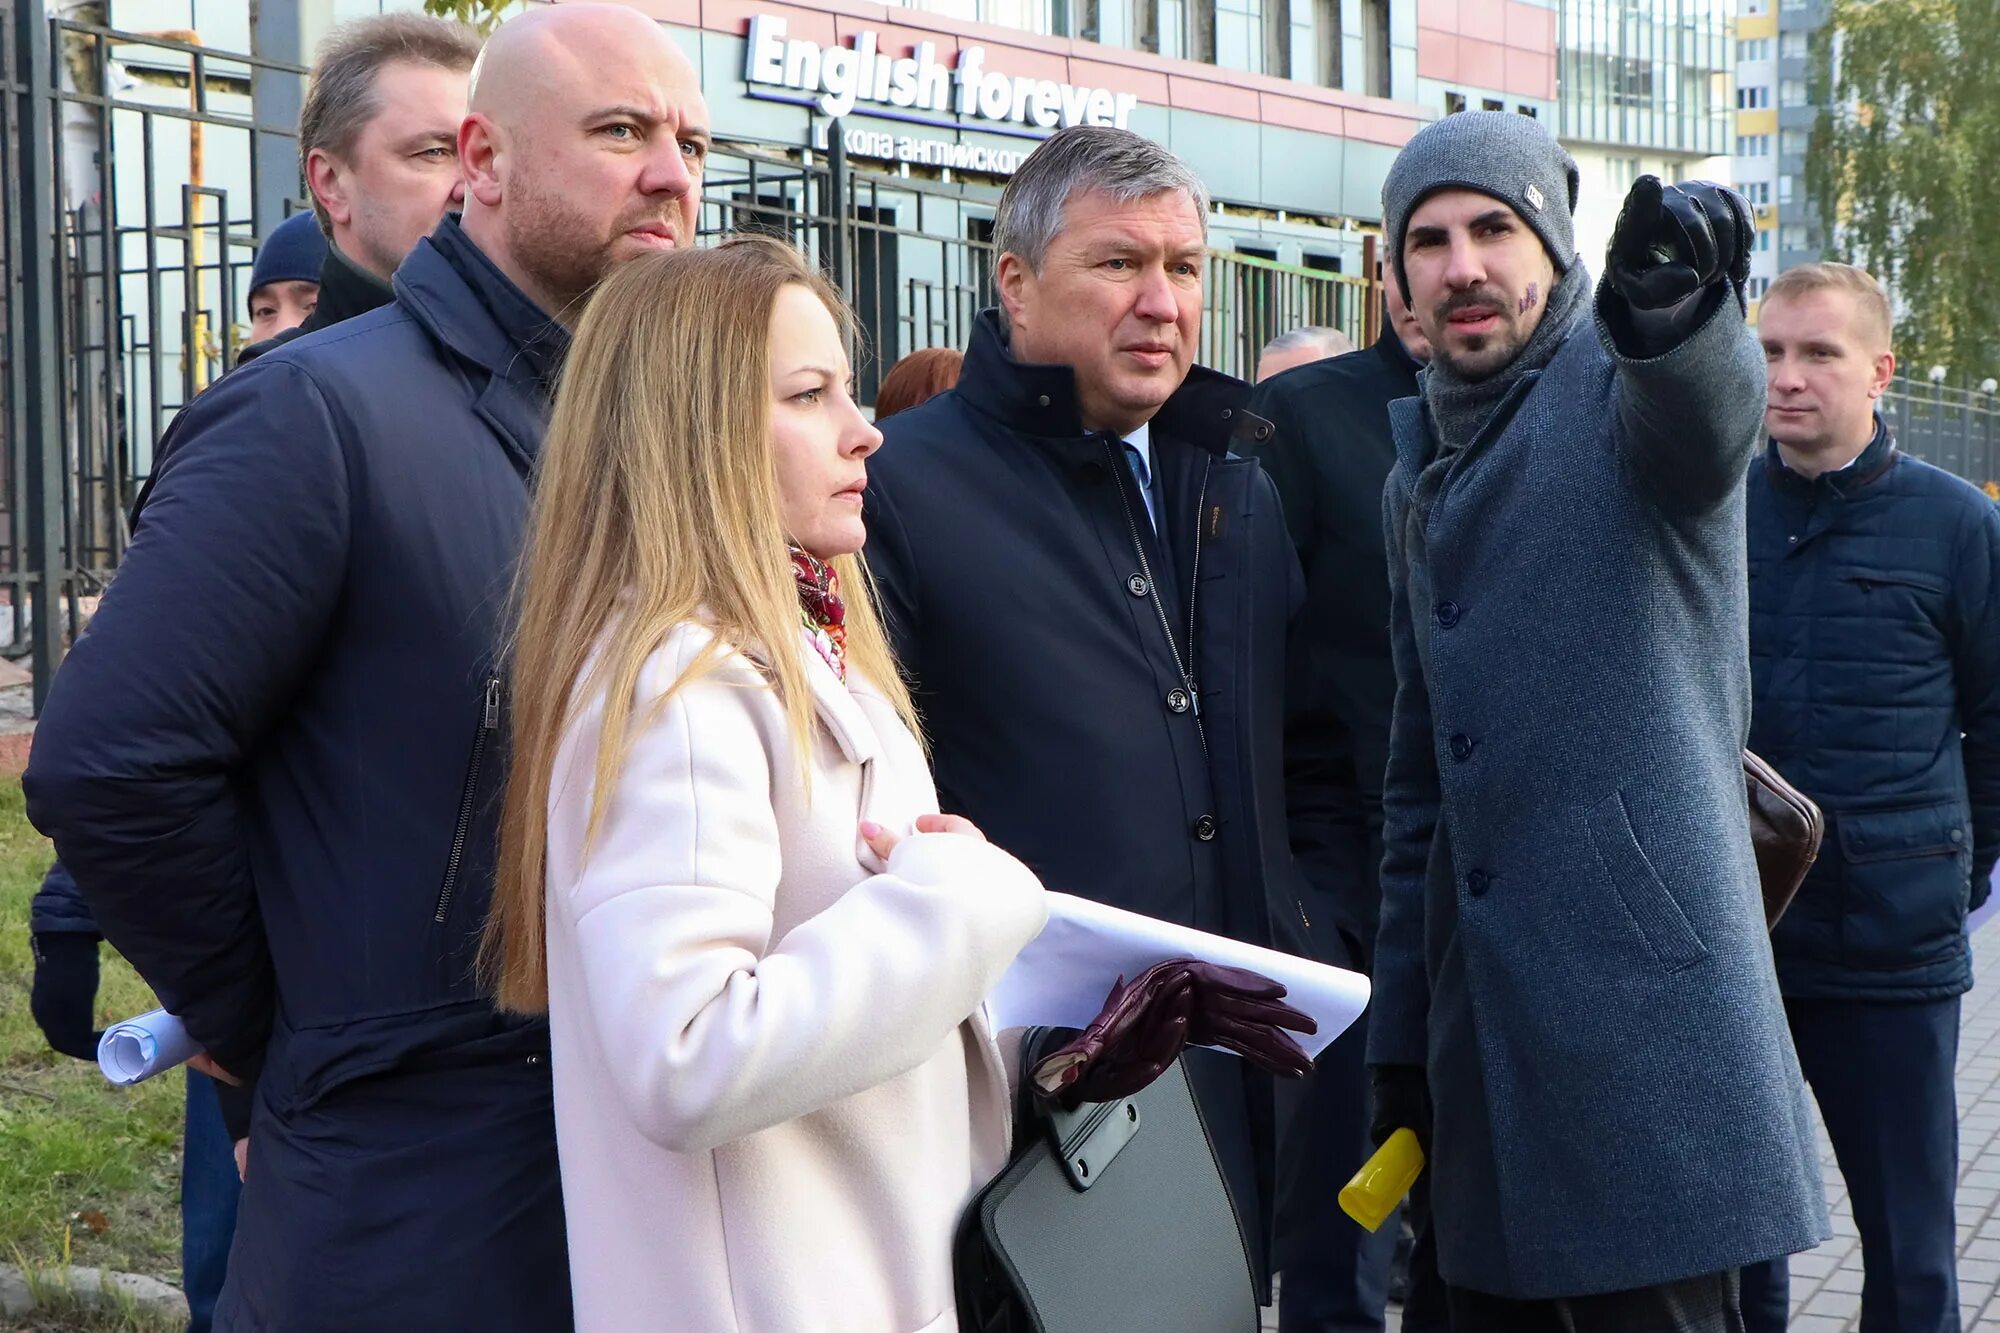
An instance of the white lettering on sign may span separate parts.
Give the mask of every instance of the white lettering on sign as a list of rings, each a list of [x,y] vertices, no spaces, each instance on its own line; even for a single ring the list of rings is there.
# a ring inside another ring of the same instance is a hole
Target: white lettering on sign
[[[953,68],[939,61],[934,42],[919,43],[910,57],[893,58],[881,52],[876,32],[858,32],[851,47],[823,47],[812,41],[788,38],[785,18],[759,14],[751,19],[746,56],[745,81],[818,94],[818,108],[836,119],[851,112],[858,102],[872,102],[904,109],[955,114],[1052,130],[1079,124],[1125,126],[1139,99],[1134,95],[985,70],[983,46],[962,47]]]
[[[934,138],[921,138],[856,128],[845,131],[843,142],[849,155],[870,159],[902,162],[1003,176],[1013,174],[1027,157],[1029,150],[1016,150],[960,143]]]

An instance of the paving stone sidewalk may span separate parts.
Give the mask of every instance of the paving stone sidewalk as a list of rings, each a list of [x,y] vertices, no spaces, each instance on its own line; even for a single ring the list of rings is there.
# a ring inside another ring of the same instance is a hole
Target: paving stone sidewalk
[[[1975,974],[1979,982],[1963,1003],[1957,1084],[1961,1131],[1961,1155],[1958,1214],[1960,1300],[1965,1333],[2000,1333],[2000,926],[1974,933]],[[1822,1126],[1819,1146],[1835,1238],[1814,1251],[1793,1257],[1791,1264],[1792,1333],[1849,1333],[1858,1329],[1862,1272],[1861,1250],[1846,1190]],[[1974,924],[1980,928],[2000,910],[2000,891],[1989,907]],[[1266,1309],[1261,1327],[1268,1333],[1277,1330],[1276,1310]],[[1398,1311],[1391,1307],[1388,1333],[1400,1330]]]

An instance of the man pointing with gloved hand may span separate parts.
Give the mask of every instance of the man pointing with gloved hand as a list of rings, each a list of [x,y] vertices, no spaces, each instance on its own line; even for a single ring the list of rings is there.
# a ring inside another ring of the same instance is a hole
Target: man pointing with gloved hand
[[[1377,1090],[1377,1139],[1407,1123],[1427,1144],[1439,1261],[1456,1330],[1739,1330],[1739,1266],[1811,1247],[1828,1233],[1811,1121],[1774,977],[1746,817],[1740,756],[1749,719],[1743,478],[1761,433],[1765,378],[1742,316],[1751,226],[1743,201],[1719,186],[1640,179],[1626,202],[1595,299],[1572,239],[1577,167],[1537,120],[1503,113],[1458,113],[1413,136],[1384,182],[1384,220],[1394,272],[1434,351],[1418,397],[1391,405],[1398,462],[1384,493],[1397,688],[1384,799],[1383,901],[1369,1055]]]

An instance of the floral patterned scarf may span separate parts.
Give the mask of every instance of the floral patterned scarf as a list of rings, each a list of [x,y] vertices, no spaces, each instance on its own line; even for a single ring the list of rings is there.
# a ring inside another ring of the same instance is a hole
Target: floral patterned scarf
[[[801,621],[816,650],[844,683],[846,640],[844,621],[845,611],[834,567],[796,546],[791,546],[790,554],[800,606]]]

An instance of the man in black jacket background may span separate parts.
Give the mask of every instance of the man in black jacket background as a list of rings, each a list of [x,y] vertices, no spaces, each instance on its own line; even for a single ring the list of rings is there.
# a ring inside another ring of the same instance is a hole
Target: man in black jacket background
[[[566,1254],[551,1107],[546,1024],[497,1016],[471,973],[493,862],[506,707],[498,660],[500,625],[565,327],[603,271],[663,243],[692,243],[708,130],[696,70],[657,24],[624,7],[567,5],[514,19],[492,38],[456,144],[468,184],[463,223],[448,216],[396,272],[392,304],[269,352],[196,399],[176,422],[120,575],[55,681],[25,781],[31,817],[50,835],[105,932],[230,1078],[258,1077],[241,1216],[217,1323],[220,1328],[564,1328],[570,1322]]]
[[[931,740],[940,798],[1034,868],[1049,887],[1247,941],[1307,950],[1286,822],[1281,751],[1284,641],[1300,582],[1273,488],[1259,465],[1228,450],[1270,428],[1245,412],[1248,385],[1192,365],[1201,308],[1207,202],[1202,183],[1167,150],[1129,131],[1080,126],[1056,133],[1034,152],[1004,192],[994,224],[1000,308],[980,315],[957,387],[884,424],[886,445],[870,467],[868,552],[892,634]],[[1261,1286],[1272,1181],[1270,1081],[1231,1057],[1191,1050],[1187,1059],[1237,1203]]]
[[[305,322],[245,348],[239,361],[247,362],[280,344],[390,303],[393,272],[446,212],[457,212],[464,200],[455,136],[466,109],[468,80],[481,47],[476,33],[463,25],[413,14],[387,14],[337,26],[319,47],[300,117],[301,168],[327,245],[317,304]]]
[[[1385,283],[1383,330],[1372,346],[1282,372],[1257,386],[1250,408],[1276,428],[1268,439],[1249,448],[1275,481],[1305,575],[1306,602],[1289,644],[1286,761],[1294,850],[1305,873],[1325,962],[1367,973],[1379,914],[1382,790],[1395,681],[1390,655],[1387,559],[1380,516],[1382,491],[1396,458],[1387,404],[1419,394],[1418,374],[1430,349],[1394,281]],[[1337,1209],[1337,1192],[1370,1153],[1365,1015],[1324,1054],[1301,1088],[1284,1089],[1275,1265],[1284,1277],[1279,1320],[1283,1333],[1381,1333],[1398,1226],[1368,1234]],[[1411,1333],[1443,1325],[1426,1303],[1441,1301],[1426,1227],[1420,1226],[1403,1326]]]

